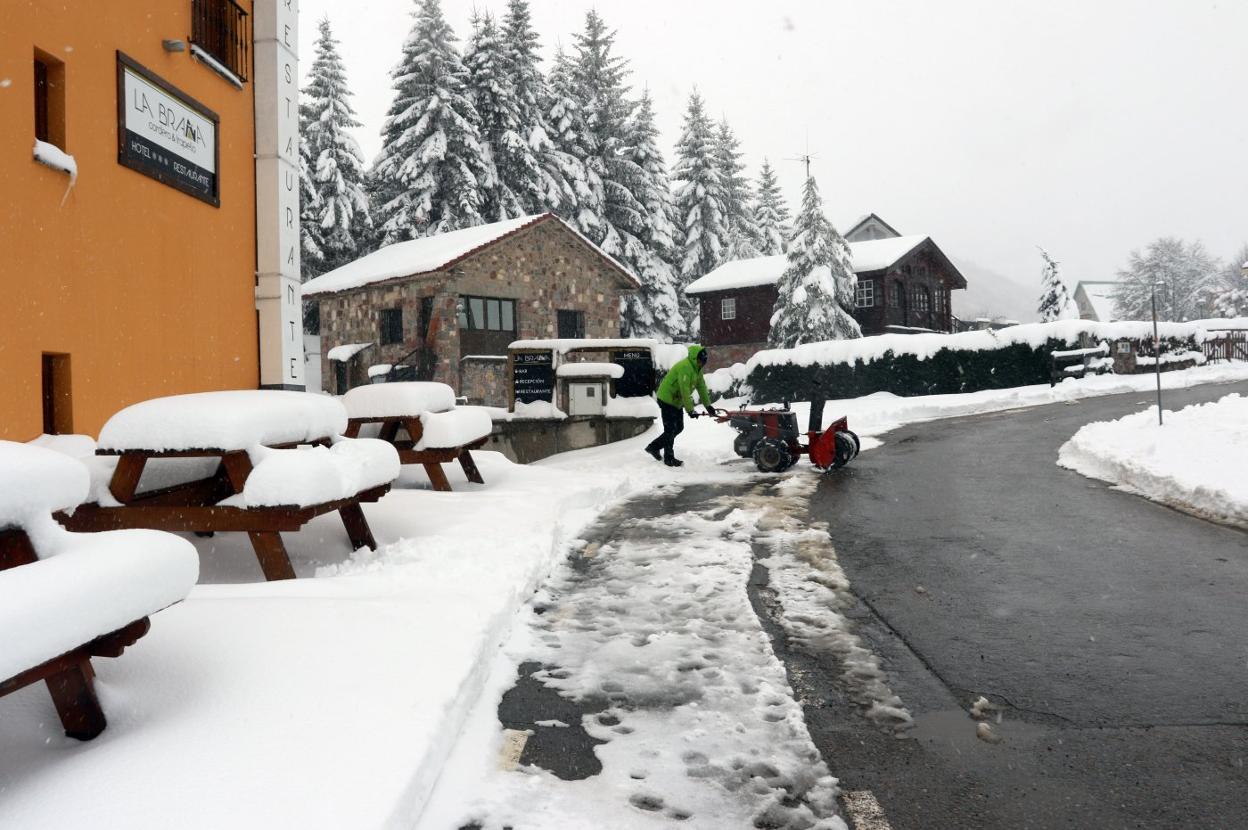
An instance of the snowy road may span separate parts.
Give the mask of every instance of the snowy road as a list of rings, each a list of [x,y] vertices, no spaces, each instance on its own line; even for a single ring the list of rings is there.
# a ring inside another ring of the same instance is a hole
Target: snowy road
[[[806,697],[804,710],[811,733],[846,790],[872,790],[896,830],[927,828],[1235,828],[1248,826],[1248,694],[1248,534],[1189,516],[1056,467],[1057,449],[1084,423],[1118,417],[1150,403],[1149,395],[1131,394],[908,426],[882,436],[885,443],[822,484],[812,503],[812,517],[831,523],[833,544],[858,602],[845,612],[883,660],[889,682],[916,722],[901,741],[866,722],[844,696]],[[791,673],[813,688],[834,688],[835,663],[782,652]],[[1167,409],[1248,391],[1248,384],[1234,383],[1166,392]],[[982,694],[997,707],[987,715],[994,743],[979,739],[967,709]]]

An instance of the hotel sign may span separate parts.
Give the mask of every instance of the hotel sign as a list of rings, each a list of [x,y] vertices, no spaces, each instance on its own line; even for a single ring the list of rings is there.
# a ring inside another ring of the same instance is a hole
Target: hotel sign
[[[217,172],[219,157],[219,116],[118,51],[117,56],[119,163],[211,204],[220,206]]]

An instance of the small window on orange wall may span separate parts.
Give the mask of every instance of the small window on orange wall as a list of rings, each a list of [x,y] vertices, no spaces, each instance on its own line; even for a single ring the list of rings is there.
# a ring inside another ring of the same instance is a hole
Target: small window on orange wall
[[[35,138],[64,150],[66,149],[65,87],[65,68],[63,62],[36,48],[34,55],[34,118]]]

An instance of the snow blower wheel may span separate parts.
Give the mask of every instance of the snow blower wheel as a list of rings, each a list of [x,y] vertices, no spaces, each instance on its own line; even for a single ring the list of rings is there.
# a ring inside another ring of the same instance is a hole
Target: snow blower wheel
[[[781,472],[793,464],[796,460],[790,452],[786,443],[776,438],[767,438],[760,439],[753,450],[753,457],[757,467],[761,472],[768,473]]]

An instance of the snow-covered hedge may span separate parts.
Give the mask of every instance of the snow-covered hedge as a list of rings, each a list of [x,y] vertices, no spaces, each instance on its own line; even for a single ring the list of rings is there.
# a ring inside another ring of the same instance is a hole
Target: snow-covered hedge
[[[815,396],[830,398],[856,397],[882,391],[904,396],[968,392],[1048,383],[1052,352],[1077,348],[1083,338],[1098,343],[1127,339],[1136,343],[1138,353],[1151,354],[1152,326],[1150,322],[1099,323],[1090,321],[1068,320],[954,334],[881,335],[856,339],[805,344],[792,349],[761,351],[745,365],[745,385],[754,401],[805,400]],[[1204,340],[1218,335],[1209,329],[1248,327],[1248,319],[1159,324],[1163,354],[1199,349]]]

